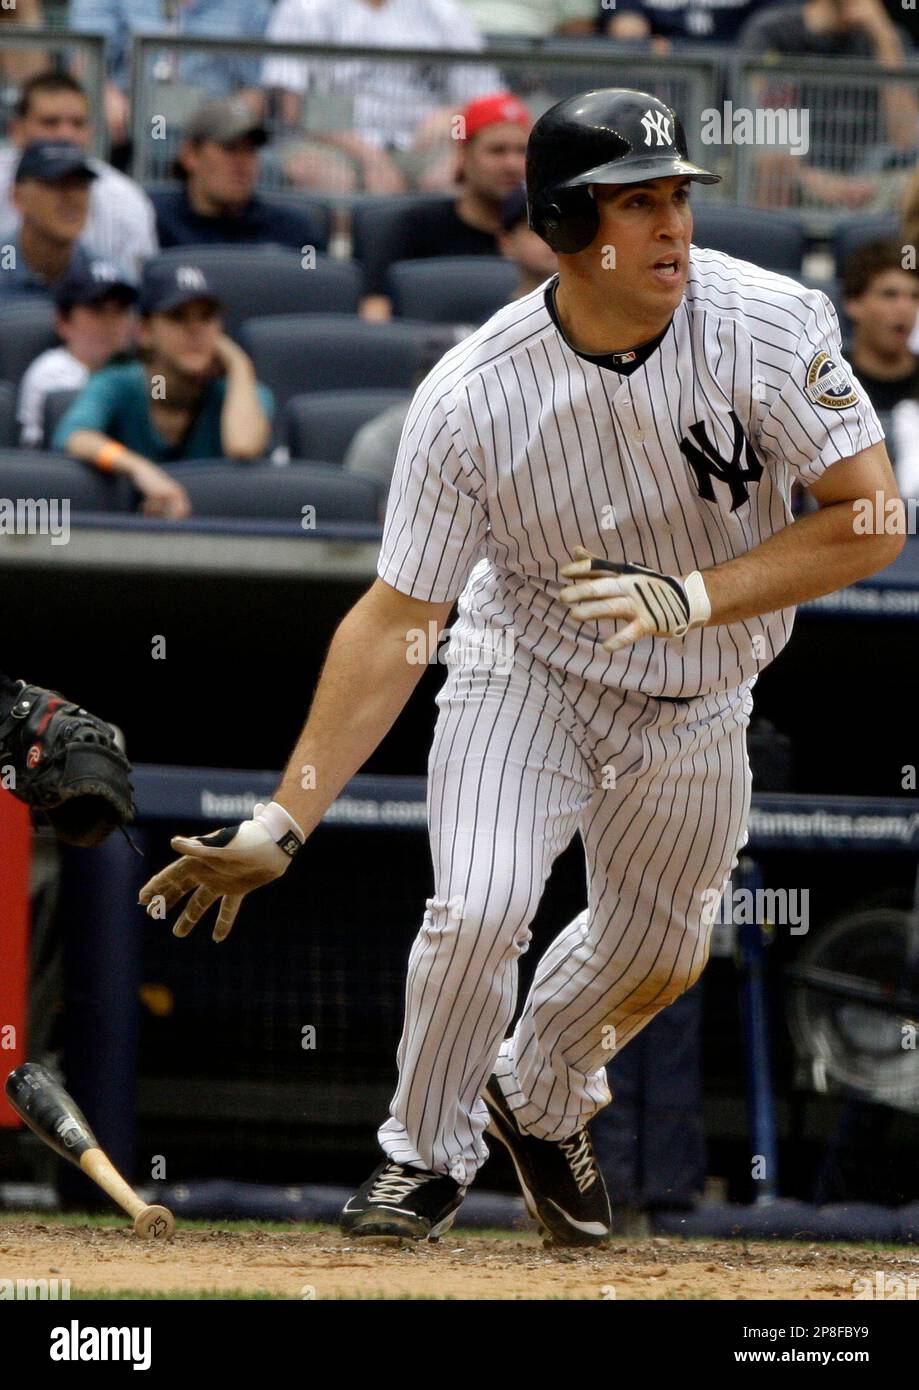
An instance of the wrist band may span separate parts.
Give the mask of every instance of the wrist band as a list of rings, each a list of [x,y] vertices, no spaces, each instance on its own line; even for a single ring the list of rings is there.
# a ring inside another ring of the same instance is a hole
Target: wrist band
[[[95,466],[104,471],[111,471],[117,461],[124,457],[127,451],[123,446],[114,441],[110,441],[101,446],[94,460]]]
[[[692,571],[682,582],[690,605],[689,630],[704,625],[711,615],[711,606],[703,576],[699,571]]]
[[[256,806],[252,817],[264,825],[273,838],[291,857],[304,843],[306,838],[301,828],[285,809],[274,801],[268,804]]]

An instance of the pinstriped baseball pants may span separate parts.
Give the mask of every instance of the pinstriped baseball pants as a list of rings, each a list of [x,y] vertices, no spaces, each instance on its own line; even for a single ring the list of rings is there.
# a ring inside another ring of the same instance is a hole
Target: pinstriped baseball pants
[[[604,1065],[654,1017],[697,979],[707,961],[712,889],[721,892],[745,841],[751,788],[745,736],[752,706],[751,685],[678,703],[590,683],[550,668],[518,649],[510,661],[452,664],[437,699],[439,714],[428,764],[428,818],[435,887],[409,958],[404,1029],[398,1052],[399,1083],[378,1140],[388,1157],[470,1181],[489,1153],[482,1135],[488,1116],[479,1094],[494,1070],[521,1125],[532,1134],[557,1141],[571,1135],[611,1100]],[[585,848],[588,905],[545,951],[513,1035],[506,1037],[517,1006],[517,969],[551,866],[579,830]]]

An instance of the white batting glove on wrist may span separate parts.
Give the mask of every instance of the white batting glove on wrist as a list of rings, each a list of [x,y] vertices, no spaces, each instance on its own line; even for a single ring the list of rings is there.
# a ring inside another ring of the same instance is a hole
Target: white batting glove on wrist
[[[160,918],[189,892],[191,896],[173,928],[173,935],[185,937],[216,900],[221,899],[217,919],[212,935],[215,942],[225,940],[233,925],[245,894],[281,876],[306,840],[302,829],[278,803],[256,805],[251,819],[204,836],[172,838],[170,847],[184,855],[149,880],[140,891],[139,900],[150,916]]]
[[[559,571],[564,578],[577,581],[561,590],[560,597],[568,606],[573,617],[581,621],[606,618],[627,620],[627,627],[601,643],[605,651],[614,652],[648,636],[681,637],[690,629],[705,625],[711,615],[711,607],[702,574],[695,570],[684,579],[668,576],[640,565],[615,562],[595,556],[581,546],[575,548],[576,559]]]

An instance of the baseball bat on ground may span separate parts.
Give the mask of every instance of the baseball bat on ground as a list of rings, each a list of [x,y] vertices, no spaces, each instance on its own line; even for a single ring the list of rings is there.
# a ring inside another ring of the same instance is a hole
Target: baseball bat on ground
[[[135,1231],[140,1237],[170,1239],[174,1233],[175,1224],[173,1215],[165,1206],[145,1204],[118,1172],[100,1146],[85,1117],[65,1089],[46,1069],[35,1063],[27,1062],[10,1072],[5,1085],[6,1095],[12,1107],[35,1133],[61,1156],[79,1167],[125,1211],[133,1218]]]

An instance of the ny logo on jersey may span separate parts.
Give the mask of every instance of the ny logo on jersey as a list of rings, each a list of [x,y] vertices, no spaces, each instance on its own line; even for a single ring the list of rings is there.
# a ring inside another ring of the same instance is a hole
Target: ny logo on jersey
[[[671,120],[661,112],[649,110],[642,116],[641,123],[645,130],[645,144],[649,146],[652,144],[652,134],[657,136],[657,145],[672,145]]]
[[[711,479],[727,483],[730,489],[732,512],[749,500],[748,482],[758,482],[764,470],[745,435],[739,417],[732,409],[729,413],[734,433],[731,459],[723,458],[711,443],[704,422],[696,422],[689,427],[689,432],[695,439],[695,443],[686,438],[680,441],[679,447],[694,473],[700,498],[712,502],[717,501]]]

